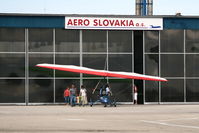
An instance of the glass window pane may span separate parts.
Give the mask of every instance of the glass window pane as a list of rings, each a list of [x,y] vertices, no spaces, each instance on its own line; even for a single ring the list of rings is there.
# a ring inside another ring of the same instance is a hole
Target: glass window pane
[[[132,84],[132,80],[130,79],[110,79],[109,82],[112,92],[114,97],[116,97],[116,101],[119,102],[133,102],[132,90],[133,90]]]
[[[98,100],[99,98],[98,94],[99,96],[100,87],[104,85],[105,84],[105,80],[101,79],[83,79],[83,84],[87,90],[87,98],[89,102]],[[95,87],[96,89],[94,92]]]
[[[82,34],[83,38],[83,52],[106,52],[107,50],[106,32],[107,31],[93,30],[83,30]]]
[[[80,51],[79,38],[79,30],[70,30],[60,29],[56,29],[56,44],[55,46],[56,52],[78,52]]]
[[[32,52],[52,52],[53,50],[53,30],[51,29],[29,29],[29,51]]]
[[[80,88],[80,81],[79,83],[80,80],[73,79],[75,80],[69,79],[56,79],[55,82],[55,88],[56,100],[55,98],[56,102],[64,102],[64,98],[63,96],[64,90],[68,87],[69,87],[73,84],[75,85],[77,89],[77,93],[79,94],[79,88],[80,90],[79,86]]]
[[[25,103],[25,80],[23,79],[0,79],[0,103]]]
[[[184,102],[184,80],[176,79],[168,79],[168,82],[161,82],[161,102]]]
[[[183,30],[164,30],[162,31],[161,32],[161,52],[183,52],[184,50],[184,34]]]
[[[75,65],[79,66],[80,64],[80,59],[79,54],[56,54],[55,60],[55,64],[66,65]],[[79,73],[75,73],[63,71],[56,71],[55,74],[56,72],[56,77],[79,77],[80,75]]]
[[[165,55],[167,54],[162,54],[161,57],[161,76],[166,77],[184,77],[184,55],[180,54],[181,55],[176,54],[178,55],[171,54]]]
[[[125,54],[111,54],[107,55],[109,56],[109,70],[114,71],[119,71],[132,72],[132,56],[130,53],[129,55]]]
[[[25,54],[0,54],[0,76],[3,77],[24,77],[25,75]]]
[[[159,74],[159,55],[155,54],[146,54],[145,57],[145,74],[149,75],[158,76]]]
[[[192,54],[194,55],[190,54],[192,55],[186,55],[186,76],[189,77],[199,77],[199,68],[198,70],[199,64],[199,55],[197,54]]]
[[[145,52],[156,53],[158,53],[159,49],[159,32],[157,31],[147,31],[143,32],[145,33]]]
[[[46,63],[53,64],[53,55],[49,54],[29,54],[29,76],[32,77],[52,77],[53,75],[53,70],[45,68],[36,67],[35,65],[43,63]]]
[[[186,96],[187,103],[188,102],[199,102],[199,80],[197,79],[187,79],[186,82],[187,80],[186,85],[186,90],[187,88],[186,93],[187,98]]]
[[[109,31],[108,34],[109,51],[110,52],[132,52],[132,31]]]
[[[25,29],[15,28],[0,28],[0,52],[25,52]]]
[[[159,86],[158,82],[154,81],[145,81],[145,102],[159,102]]]
[[[94,69],[98,69],[102,70],[107,69],[106,64],[106,55],[104,54],[83,54],[83,66],[86,67],[92,68]],[[84,76],[88,76],[95,77],[95,75],[90,75],[84,74]]]
[[[197,30],[187,30],[186,33],[186,52],[198,53],[199,51],[199,31]]]
[[[52,97],[54,96],[53,93],[53,80],[51,79],[33,79],[29,80],[29,102],[32,103],[43,103],[47,102],[48,103],[52,103],[54,98]]]

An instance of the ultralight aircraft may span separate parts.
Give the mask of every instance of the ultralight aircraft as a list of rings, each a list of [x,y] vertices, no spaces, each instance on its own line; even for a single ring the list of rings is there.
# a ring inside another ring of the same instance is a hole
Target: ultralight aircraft
[[[80,73],[94,75],[106,77],[114,77],[128,79],[146,80],[156,81],[160,81],[164,82],[168,80],[167,79],[159,77],[146,75],[136,73],[128,72],[115,71],[101,70],[93,69],[85,67],[72,65],[64,65],[50,64],[44,63],[42,64],[38,64],[35,66],[39,67],[51,69],[63,71],[73,72],[76,73]],[[100,96],[100,99],[98,101],[104,104],[105,108],[107,105],[111,105],[116,106],[116,101],[111,101],[109,97],[105,96]],[[93,102],[91,102],[91,107],[93,104]],[[94,94],[96,87],[93,92]]]

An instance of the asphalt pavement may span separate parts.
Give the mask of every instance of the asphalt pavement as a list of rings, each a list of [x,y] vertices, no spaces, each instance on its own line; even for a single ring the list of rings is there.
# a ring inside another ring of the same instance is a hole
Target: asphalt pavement
[[[78,133],[105,133],[134,133],[132,132],[141,133],[177,133],[175,132],[184,133],[199,133],[199,105],[120,105],[116,107],[104,107],[100,105],[97,105],[93,107],[87,106],[83,107],[75,106],[77,107],[72,107],[64,105],[57,105],[55,106],[0,106],[0,132],[17,133],[30,133],[34,132],[39,133]]]

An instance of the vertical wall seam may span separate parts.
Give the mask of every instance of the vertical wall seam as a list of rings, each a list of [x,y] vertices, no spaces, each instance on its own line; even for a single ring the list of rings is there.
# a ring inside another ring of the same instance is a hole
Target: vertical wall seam
[[[145,31],[143,31],[143,74],[145,74]],[[143,80],[143,99],[145,105],[145,80]]]
[[[186,102],[187,101],[186,96],[187,95],[186,92],[186,30],[184,30],[184,102]]]
[[[79,38],[80,40],[79,41],[80,45],[79,43],[80,47],[80,66],[83,66],[83,53],[82,55],[83,51],[83,45],[82,47],[83,43],[82,40],[83,42],[82,34],[82,30],[80,30],[79,34]],[[79,86],[80,88],[83,83],[83,75],[84,74],[80,73],[80,86]]]
[[[158,31],[159,33],[159,51],[158,49],[159,53],[158,51],[159,55],[159,77],[161,77],[161,57],[160,53],[161,49],[161,35],[160,31]],[[158,82],[159,87],[158,85],[159,91],[159,102],[158,102],[160,105],[161,101],[161,82]]]
[[[55,104],[56,100],[55,101],[56,97],[56,94],[55,83],[56,85],[55,78],[56,80],[55,76],[56,78],[55,71],[54,69],[53,71],[53,78],[54,76],[53,81],[53,101]],[[55,41],[56,37],[55,28],[53,30],[53,64],[57,63],[55,61],[55,43],[56,39]]]
[[[132,31],[132,72],[134,72],[134,31]],[[132,100],[134,103],[134,88],[133,90],[134,86],[134,79],[132,79]]]

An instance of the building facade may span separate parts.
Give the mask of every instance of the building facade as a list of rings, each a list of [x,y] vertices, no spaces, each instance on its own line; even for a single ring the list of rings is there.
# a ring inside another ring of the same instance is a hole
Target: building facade
[[[199,64],[199,17],[173,16],[152,16],[143,18],[162,18],[163,22],[163,30],[125,30],[103,29],[65,29],[65,17],[84,17],[129,18],[133,18],[138,16],[114,16],[92,15],[46,15],[14,14],[0,14],[0,93],[0,104],[22,104],[26,105],[37,104],[56,104],[63,103],[63,92],[66,87],[75,84],[78,89],[81,84],[84,84],[88,90],[88,98],[91,98],[90,94],[101,79],[100,85],[103,84],[103,77],[44,69],[35,67],[35,65],[41,63],[60,64],[75,65],[99,69],[133,72],[144,74],[164,77],[168,79],[168,82],[142,81],[136,80],[109,78],[107,79],[111,86],[113,93],[116,97],[118,102],[132,103],[133,99],[133,89],[132,85],[135,84],[138,88],[138,102],[143,104],[154,103],[195,103],[199,102],[199,72],[198,68]]]

